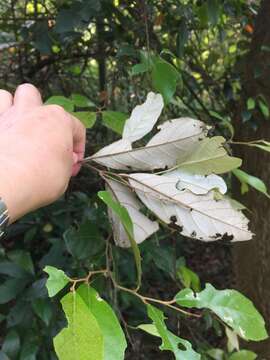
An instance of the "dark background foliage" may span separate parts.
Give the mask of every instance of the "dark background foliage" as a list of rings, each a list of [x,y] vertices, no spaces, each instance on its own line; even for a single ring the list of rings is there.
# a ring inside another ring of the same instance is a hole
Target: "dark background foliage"
[[[270,10],[267,1],[223,0],[113,0],[37,0],[31,1],[10,0],[0,2],[0,87],[13,91],[20,82],[31,82],[41,90],[45,100],[52,95],[62,95],[69,97],[73,92],[84,95],[93,102],[97,118],[96,125],[88,132],[87,155],[118,137],[102,123],[102,111],[106,109],[126,113],[145,98],[147,92],[158,87],[161,82],[165,94],[175,93],[164,113],[163,118],[189,115],[202,120],[214,126],[214,132],[229,137],[234,126],[238,139],[266,137],[269,132],[268,88],[265,83],[270,68],[264,65],[269,60],[270,38],[266,20],[260,21]],[[51,338],[66,324],[58,299],[49,300],[45,286],[45,276],[42,270],[47,264],[60,268],[73,277],[83,276],[91,269],[104,267],[108,261],[113,263],[118,279],[127,286],[133,286],[135,274],[131,252],[118,248],[114,245],[105,209],[95,194],[104,184],[89,168],[83,168],[79,176],[72,180],[66,196],[54,204],[29,215],[10,228],[0,247],[0,342],[2,347],[0,359],[43,360],[55,359]],[[143,293],[163,299],[169,299],[184,285],[180,269],[184,263],[200,276],[202,283],[210,282],[219,288],[238,287],[253,299],[269,320],[269,308],[264,300],[270,289],[268,260],[269,248],[268,241],[269,225],[260,215],[263,207],[263,218],[270,214],[264,198],[251,190],[246,198],[255,215],[255,230],[259,235],[252,245],[240,245],[234,249],[230,244],[219,243],[207,244],[181,237],[175,230],[163,230],[141,245],[143,261]],[[145,310],[138,300],[127,294],[118,293],[104,277],[97,277],[93,284],[113,306],[119,316],[129,341],[127,359],[170,359],[172,355],[158,351],[159,342],[135,329],[136,325],[146,318]],[[169,328],[190,340],[198,351],[204,352],[213,347],[226,348],[226,340],[217,321],[206,312],[200,321],[169,313]],[[158,56],[172,65],[180,75],[174,86],[169,73],[144,71],[150,56]],[[238,149],[232,149],[241,152],[246,167],[254,175],[268,179],[267,162],[270,156],[265,155],[254,165],[254,155]],[[269,357],[269,343],[264,343],[256,350]],[[249,98],[255,99],[254,107],[246,105]],[[253,274],[242,275],[248,268],[252,269]],[[239,190],[236,185],[234,192],[239,198]]]

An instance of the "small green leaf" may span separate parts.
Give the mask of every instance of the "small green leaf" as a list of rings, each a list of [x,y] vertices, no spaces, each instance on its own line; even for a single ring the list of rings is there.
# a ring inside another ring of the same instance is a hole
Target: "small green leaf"
[[[81,111],[79,112],[72,112],[72,115],[80,120],[84,125],[87,129],[89,129],[93,127],[96,121],[96,114],[95,112]]]
[[[177,274],[184,286],[189,288],[190,287],[195,291],[200,291],[201,287],[200,282],[200,280],[197,274],[187,267],[183,265],[181,265],[177,271]]]
[[[30,342],[28,338],[24,343],[21,350],[20,356],[20,360],[35,360],[37,359],[36,355],[37,355],[39,349],[39,345],[33,342]]]
[[[207,356],[208,354],[210,358],[214,360],[224,360],[225,354],[223,350],[216,348],[212,348],[214,349],[211,349],[207,351]]]
[[[102,121],[105,126],[117,133],[121,135],[122,135],[123,129],[126,121],[128,117],[128,115],[120,112],[114,111],[103,111],[102,114]]]
[[[260,149],[265,151],[270,152],[270,142],[263,140],[258,140],[258,141],[250,143],[247,143],[247,145],[252,147],[256,147]]]
[[[233,173],[241,183],[241,184],[245,186],[245,184],[246,184],[254,188],[258,191],[269,197],[265,183],[260,179],[254,176],[248,174],[242,170],[238,169],[236,169],[232,171]]]
[[[252,98],[248,98],[247,103],[247,108],[249,111],[254,109],[256,105],[255,100]]]
[[[198,146],[192,154],[183,162],[179,164],[179,168],[184,169],[191,172],[196,174],[207,175],[212,174],[210,173],[221,174],[230,171],[242,165],[242,160],[239,158],[229,156],[223,146],[225,142],[224,138],[220,136],[216,136],[211,138],[207,138],[201,141]]]
[[[104,301],[95,290],[87,285],[81,285],[76,292],[82,299],[87,306],[89,310],[94,316],[99,326],[101,331],[104,338],[104,356],[103,360],[123,360],[125,352],[127,345],[124,333],[115,314],[109,304]]]
[[[137,278],[138,287],[139,287],[141,283],[142,270],[141,265],[141,257],[139,248],[137,244],[134,239],[133,232],[133,224],[129,214],[125,207],[121,206],[120,204],[113,200],[112,196],[111,195],[108,191],[99,191],[98,194],[99,198],[110,208],[114,211],[121,221],[129,237],[135,260],[137,271],[138,280]]]
[[[257,356],[254,352],[246,350],[241,350],[241,351],[233,353],[231,356],[229,356],[228,360],[254,360],[258,357]]]
[[[162,339],[162,343],[160,347],[161,350],[168,350],[172,352],[175,356],[175,360],[200,360],[201,356],[193,350],[191,345],[188,341],[178,337],[169,331],[166,326],[165,321],[164,313],[152,305],[148,304],[147,307],[147,312],[149,317],[153,322],[153,324],[144,324],[139,326],[140,329],[149,333],[154,336],[158,336]]]
[[[66,286],[70,281],[69,279],[63,271],[55,268],[56,267],[50,266],[45,266],[44,271],[50,276],[47,280],[46,286],[48,290],[49,296],[52,297],[54,296]]]
[[[73,112],[74,110],[74,105],[72,101],[64,96],[60,96],[56,95],[49,98],[49,99],[44,103],[48,105],[51,104],[62,106],[67,112]]]
[[[263,101],[262,100],[258,100],[259,107],[262,113],[266,119],[268,119],[270,114],[268,105]]]
[[[153,70],[151,74],[152,78],[153,87],[157,92],[162,94],[165,103],[169,103],[172,99],[175,93],[177,84],[180,78],[180,75],[176,68],[169,63],[160,58],[154,62]]]
[[[99,360],[104,360],[104,350],[103,337],[99,326],[95,318],[89,310],[87,306],[79,295],[75,292],[70,292],[61,300],[62,306],[68,321],[68,326],[61,331],[54,339],[54,345],[56,353],[60,360],[72,360],[76,359]]]
[[[137,64],[133,66],[131,71],[131,75],[134,76],[147,72],[149,69],[149,65],[148,67],[147,63],[140,63],[138,64]]]
[[[213,311],[218,316],[241,337],[246,340],[251,340],[258,341],[266,339],[268,336],[265,328],[265,324],[264,320],[260,314],[256,309],[250,300],[236,290],[217,290],[210,284],[206,284],[205,289],[199,293],[195,293],[190,289],[181,290],[176,296],[176,302],[181,306],[192,308],[207,308]]]
[[[87,107],[96,107],[96,105],[90,100],[85,96],[84,95],[76,94],[73,93],[70,98],[74,105],[74,106],[82,108]]]

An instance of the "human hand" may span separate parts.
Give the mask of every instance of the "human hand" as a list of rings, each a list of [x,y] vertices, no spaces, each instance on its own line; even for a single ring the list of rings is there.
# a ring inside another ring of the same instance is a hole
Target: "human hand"
[[[55,105],[43,105],[40,93],[35,87],[29,84],[19,85],[13,97],[8,91],[0,90],[0,195],[8,206],[11,223],[28,212],[51,203],[57,199],[65,192],[71,176],[76,175],[80,169],[80,161],[84,158],[85,142],[85,129],[81,122],[66,112],[62,107]]]

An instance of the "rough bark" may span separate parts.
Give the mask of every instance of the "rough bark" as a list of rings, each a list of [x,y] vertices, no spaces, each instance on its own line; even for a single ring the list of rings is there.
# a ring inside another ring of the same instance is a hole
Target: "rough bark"
[[[264,195],[252,190],[242,200],[252,212],[251,219],[251,228],[256,235],[252,241],[236,245],[233,249],[234,265],[236,277],[236,284],[237,288],[252,299],[257,307],[262,313],[267,323],[268,331],[270,330],[270,201]],[[255,98],[262,94],[270,105],[270,52],[263,50],[264,45],[270,48],[270,29],[269,25],[270,9],[270,0],[262,0],[261,7],[256,19],[255,29],[249,52],[244,60],[242,64],[243,76],[243,92],[242,103],[245,107],[246,100],[249,96]],[[259,177],[265,182],[269,189],[270,169],[270,153],[252,149],[244,146],[237,148],[237,153],[244,159],[243,166],[244,170],[249,173]],[[255,116],[258,127],[255,132],[250,126],[241,123],[240,116],[240,111],[236,110],[236,135],[237,140],[246,141],[250,139],[270,139],[270,119],[266,120],[258,110]],[[270,339],[260,343],[248,345],[259,354],[259,359],[270,359]],[[260,76],[256,76],[259,72]],[[235,192],[239,194],[237,190]]]

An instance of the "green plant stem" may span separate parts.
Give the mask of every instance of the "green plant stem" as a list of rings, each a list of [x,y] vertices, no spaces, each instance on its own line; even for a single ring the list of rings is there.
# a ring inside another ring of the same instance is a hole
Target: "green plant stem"
[[[181,313],[188,316],[192,316],[197,318],[201,318],[202,315],[189,312],[178,307],[174,305],[177,301],[175,299],[167,301],[157,299],[150,297],[145,296],[138,293],[137,289],[132,289],[124,287],[118,284],[115,280],[110,270],[106,269],[101,269],[103,270],[90,271],[87,276],[83,278],[75,279],[69,278],[70,282],[72,282],[72,286],[71,286],[70,290],[74,292],[77,284],[80,283],[89,283],[90,279],[93,275],[102,274],[110,278],[115,288],[122,291],[127,292],[139,298],[142,302],[146,304],[149,302],[157,303],[161,305],[165,306]]]

